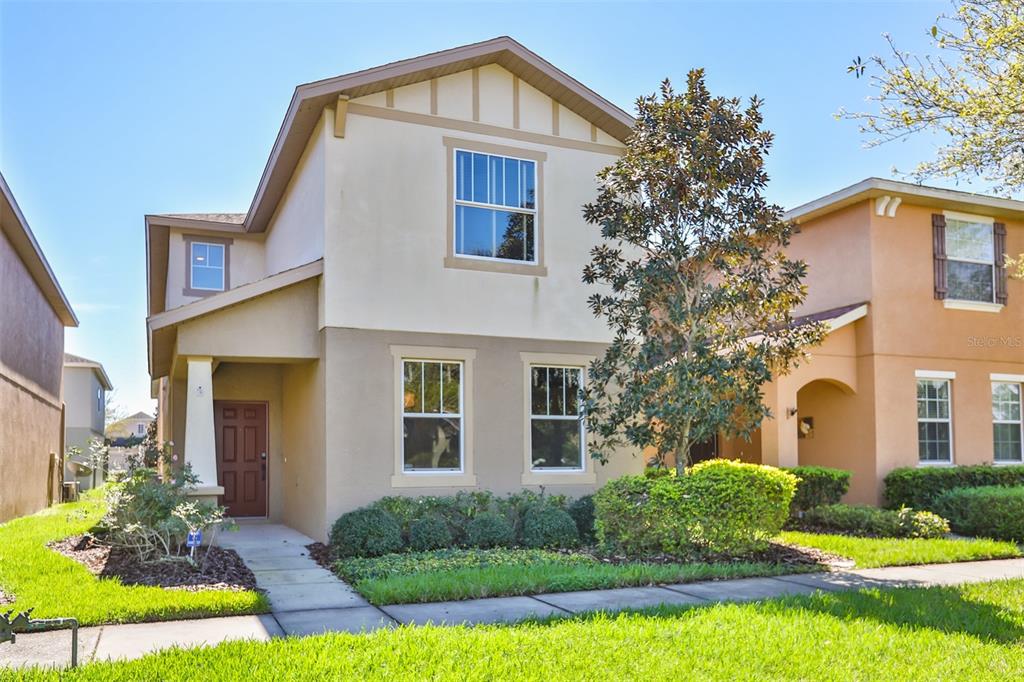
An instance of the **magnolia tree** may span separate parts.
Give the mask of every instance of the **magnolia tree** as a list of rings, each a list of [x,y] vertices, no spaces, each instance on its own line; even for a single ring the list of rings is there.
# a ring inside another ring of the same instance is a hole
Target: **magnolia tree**
[[[583,208],[586,221],[600,228],[603,241],[593,249],[582,279],[597,289],[588,299],[592,313],[606,321],[614,336],[604,355],[590,366],[584,400],[592,456],[603,462],[617,446],[654,447],[662,463],[671,455],[680,474],[688,463],[691,446],[719,434],[746,438],[771,413],[762,401],[761,386],[799,361],[807,346],[820,342],[824,332],[819,324],[795,324],[791,311],[805,299],[805,263],[787,258],[784,251],[793,229],[782,218],[782,210],[762,196],[768,179],[763,164],[773,135],[761,127],[760,101],[754,97],[745,108],[739,100],[710,96],[702,70],[690,72],[687,91],[678,95],[666,80],[659,94],[638,99],[635,127],[619,160],[599,173],[598,199]]]

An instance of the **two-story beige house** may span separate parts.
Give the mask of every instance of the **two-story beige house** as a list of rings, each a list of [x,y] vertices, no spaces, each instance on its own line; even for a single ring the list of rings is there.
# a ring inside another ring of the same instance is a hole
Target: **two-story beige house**
[[[4,178],[0,174],[0,522],[37,511],[60,499],[63,445],[62,367],[65,327],[76,327],[78,322],[72,309]]]
[[[595,173],[615,160],[632,125],[630,116],[510,38],[500,38],[300,86],[296,90],[252,203],[246,214],[147,215],[149,361],[161,437],[202,479],[199,494],[219,498],[233,516],[270,517],[321,539],[338,514],[388,494],[448,494],[460,489],[506,491],[530,487],[582,495],[610,477],[642,469],[643,459],[627,452],[600,468],[587,455],[576,396],[586,366],[611,338],[605,326],[588,312],[581,273],[599,232],[582,221],[581,206],[596,196]]]
[[[1003,258],[1024,252],[1024,202],[872,178],[790,210],[786,216],[800,228],[787,253],[808,263],[808,297],[801,313],[827,323],[832,330],[823,344],[812,350],[810,361],[765,387],[765,402],[774,412],[750,442],[722,440],[716,454],[784,466],[815,464],[852,470],[851,501],[879,503],[884,476],[895,467],[976,464],[1004,465],[1024,462],[1021,398],[1024,380],[1024,283],[1008,277]]]
[[[73,448],[77,449],[77,454],[65,456],[64,481],[77,483],[79,490],[86,490],[103,483],[105,479],[105,471],[93,466],[89,458],[91,445],[97,440],[102,443],[105,437],[106,397],[113,387],[103,365],[97,361],[69,353],[64,353],[63,376],[65,415],[65,447],[69,450]]]

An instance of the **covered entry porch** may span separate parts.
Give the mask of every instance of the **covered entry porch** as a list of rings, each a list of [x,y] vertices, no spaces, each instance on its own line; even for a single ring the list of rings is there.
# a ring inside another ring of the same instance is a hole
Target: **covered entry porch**
[[[150,319],[154,358],[166,361],[166,373],[152,385],[158,404],[158,438],[168,444],[173,466],[189,466],[199,480],[192,493],[195,497],[226,506],[229,516],[282,522],[316,538],[322,536],[324,499],[323,388],[319,333],[317,325],[317,280],[308,278],[214,310],[199,309],[199,314],[175,320]],[[236,293],[234,289],[168,313],[178,314]]]

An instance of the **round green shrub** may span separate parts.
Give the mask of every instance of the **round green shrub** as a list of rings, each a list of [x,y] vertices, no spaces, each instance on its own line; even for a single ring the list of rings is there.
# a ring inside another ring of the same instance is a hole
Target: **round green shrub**
[[[799,478],[791,506],[791,514],[795,515],[820,506],[840,503],[842,496],[849,490],[851,472],[840,469],[817,466],[800,466],[783,469]]]
[[[581,541],[591,543],[595,538],[595,514],[594,499],[593,495],[586,495],[575,500],[567,506],[567,511],[574,521]]]
[[[932,539],[942,537],[950,532],[950,526],[947,520],[939,515],[925,510],[913,510],[909,508],[901,508],[897,513],[900,518],[900,524],[904,537]]]
[[[566,510],[547,505],[536,505],[531,507],[524,513],[522,539],[525,546],[532,548],[554,548],[561,549],[575,547],[579,542],[579,534],[575,521]]]
[[[453,537],[447,522],[441,517],[432,515],[413,521],[409,528],[409,546],[416,551],[426,551],[450,547],[453,543]]]
[[[682,481],[674,476],[648,477],[641,475],[629,475],[608,482],[594,495],[595,531],[599,544],[607,550],[631,556],[671,553],[682,548],[687,538],[685,520],[680,515],[683,490]]]
[[[789,515],[790,506],[797,484],[797,478],[786,471],[773,467],[728,460],[717,459],[700,463],[689,469],[683,479],[685,491],[683,506],[689,534],[689,542],[707,554],[740,556],[766,547],[769,540],[780,532]]]
[[[330,542],[333,554],[339,558],[375,556],[401,551],[403,547],[401,527],[393,515],[381,509],[367,507],[341,515],[333,525],[330,534]]]
[[[509,547],[515,544],[515,532],[511,523],[503,516],[495,512],[486,511],[476,516],[467,523],[466,530],[466,543],[471,546],[480,548]]]
[[[1010,487],[984,486],[980,487],[953,489],[939,496],[935,501],[936,511],[949,520],[949,524],[955,532],[965,535],[1020,542],[1024,541],[1024,486]]]

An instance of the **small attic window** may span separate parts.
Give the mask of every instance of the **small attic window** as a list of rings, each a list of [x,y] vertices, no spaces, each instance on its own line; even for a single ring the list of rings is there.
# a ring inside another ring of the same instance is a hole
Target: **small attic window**
[[[231,239],[195,235],[185,237],[186,255],[186,285],[182,293],[188,296],[206,296],[230,289],[230,251]]]

